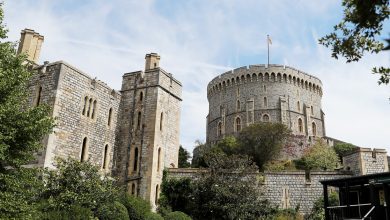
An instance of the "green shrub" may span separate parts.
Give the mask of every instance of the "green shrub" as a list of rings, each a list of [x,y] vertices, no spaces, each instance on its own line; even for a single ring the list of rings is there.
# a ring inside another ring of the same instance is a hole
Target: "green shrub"
[[[165,219],[158,214],[156,213],[150,212],[146,214],[144,218],[146,220],[163,220]]]
[[[174,211],[176,212],[172,212],[167,215],[166,215],[164,219],[167,220],[191,220],[191,219],[188,215],[184,213],[179,211]]]
[[[275,220],[301,220],[305,219],[303,217],[297,210],[293,209],[282,209],[284,210],[279,210],[277,214],[276,215]]]
[[[43,213],[40,219],[45,220],[50,220],[54,219],[59,220],[76,220],[93,219],[93,214],[91,210],[87,208],[82,208],[84,207],[73,205],[75,206],[72,206],[68,209],[58,210],[54,210]]]
[[[121,198],[121,202],[126,208],[128,212],[129,218],[132,220],[145,220],[146,213],[147,214],[151,212],[151,208],[150,203],[138,197],[131,196],[126,194]]]
[[[117,201],[116,201],[113,203],[107,204],[100,207],[99,208],[97,211],[96,217],[100,218],[98,219],[101,220],[108,220],[112,219],[119,220],[129,220],[129,215],[127,209],[124,205]]]

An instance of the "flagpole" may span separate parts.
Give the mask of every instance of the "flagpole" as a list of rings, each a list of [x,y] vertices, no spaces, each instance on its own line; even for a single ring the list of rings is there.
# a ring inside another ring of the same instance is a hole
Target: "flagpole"
[[[267,60],[268,62],[267,63],[268,65],[266,66],[269,66],[269,35],[267,35],[267,45],[268,53]]]

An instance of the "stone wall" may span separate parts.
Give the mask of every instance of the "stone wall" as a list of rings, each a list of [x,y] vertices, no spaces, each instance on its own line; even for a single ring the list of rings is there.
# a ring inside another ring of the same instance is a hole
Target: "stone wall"
[[[263,194],[263,199],[268,199],[271,203],[280,208],[295,208],[299,206],[299,210],[302,214],[306,214],[310,213],[312,207],[317,200],[323,196],[323,189],[322,184],[318,181],[330,179],[342,178],[352,176],[352,173],[348,172],[325,171],[317,172],[312,172],[308,175],[303,171],[286,171],[284,172],[273,172],[257,173],[252,175],[259,175],[259,179],[263,180],[259,185],[259,189]],[[168,169],[168,178],[196,178],[199,173],[207,172],[207,169],[182,168],[178,169]]]
[[[213,143],[228,135],[237,135],[239,130],[254,122],[267,121],[264,117],[268,117],[270,122],[277,122],[284,123],[287,127],[291,129],[294,135],[299,135],[321,137],[325,137],[324,120],[323,112],[321,108],[322,84],[319,79],[296,69],[279,65],[272,65],[268,66],[260,65],[254,65],[252,66],[239,68],[225,73],[215,78],[209,83],[208,88],[209,113],[207,117],[207,143]],[[301,129],[297,120],[301,120],[302,124]],[[239,127],[238,124],[237,120],[241,121]]]
[[[103,168],[104,158],[106,158],[105,172],[110,172],[112,167],[113,155],[113,150],[115,142],[115,134],[119,104],[120,100],[120,94],[110,88],[102,82],[91,78],[86,74],[66,63],[62,61],[52,63],[48,63],[37,68],[38,74],[34,75],[30,82],[30,101],[31,105],[35,105],[44,103],[48,105],[52,108],[52,116],[55,118],[56,126],[53,133],[49,135],[43,142],[45,147],[43,151],[38,153],[39,157],[37,162],[39,166],[48,167],[52,168],[55,161],[55,157],[60,157],[64,158],[71,157],[81,160],[84,145],[84,158]],[[111,116],[108,115],[111,108]],[[107,122],[110,116],[110,124]],[[85,138],[85,144],[83,144]]]
[[[376,173],[387,172],[389,171],[387,156],[386,150],[382,149],[378,149],[362,148],[358,148],[357,150],[348,154],[343,157],[343,165],[344,169],[352,171],[355,175],[363,175]]]

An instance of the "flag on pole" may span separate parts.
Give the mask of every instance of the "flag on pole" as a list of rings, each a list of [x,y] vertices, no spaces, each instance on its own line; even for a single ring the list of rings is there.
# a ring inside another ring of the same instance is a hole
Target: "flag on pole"
[[[268,43],[272,45],[272,41],[270,37],[268,36],[270,35],[267,35]]]

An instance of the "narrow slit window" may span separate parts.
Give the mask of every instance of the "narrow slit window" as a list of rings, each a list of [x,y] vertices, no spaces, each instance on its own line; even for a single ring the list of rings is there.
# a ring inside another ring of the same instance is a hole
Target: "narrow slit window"
[[[136,187],[134,183],[132,183],[131,192],[132,195],[135,195],[136,191]]]
[[[218,124],[218,136],[221,136],[222,134],[222,124],[220,121]]]
[[[163,127],[163,112],[161,112],[160,117],[160,131],[162,131]]]
[[[87,117],[91,116],[90,115],[90,113],[92,105],[92,97],[91,99],[90,97],[88,106]]]
[[[83,140],[81,152],[81,157],[80,161],[83,162],[88,160],[88,154],[87,143],[88,141],[86,136]]]
[[[240,132],[241,130],[241,120],[238,116],[236,119],[236,132]]]
[[[112,108],[109,109],[108,120],[108,126],[112,125],[111,124],[112,110]]]
[[[298,124],[299,132],[302,133],[303,131],[303,122],[301,118],[298,119]]]
[[[238,99],[237,102],[237,111],[240,111],[241,107],[240,105],[240,101]]]
[[[42,90],[42,86],[40,86],[38,91],[36,105],[37,107],[40,103],[41,101]]]
[[[297,105],[297,111],[300,112],[301,110],[300,106],[300,102],[298,100]]]
[[[140,94],[139,101],[142,102],[143,100],[143,92],[140,92]]]
[[[317,132],[316,128],[317,130],[316,125],[313,121],[312,126],[312,135],[315,136],[316,136]]]
[[[107,169],[108,165],[108,147],[110,146],[106,145],[105,145],[103,157],[103,165],[102,167],[104,170]]]
[[[157,183],[156,187],[155,198],[155,203],[157,206],[158,201],[159,191],[159,186]]]
[[[311,115],[314,115],[314,109],[312,105],[311,108]]]
[[[84,99],[84,105],[82,113],[82,115],[85,115],[88,101],[88,97],[87,95]]]
[[[92,111],[91,118],[94,119],[95,117],[96,108],[97,104],[97,103],[96,99],[93,103]]]
[[[263,104],[265,108],[269,106],[268,105],[267,97],[264,97],[263,102]]]
[[[138,154],[138,148],[136,147],[134,151],[134,158],[133,171],[137,171],[138,165],[138,156],[139,152]]]
[[[158,149],[158,153],[157,168],[157,172],[161,171],[160,170],[160,162],[161,152],[161,148]]]
[[[137,130],[139,130],[141,125],[141,112],[138,112],[137,123]]]

